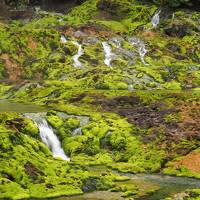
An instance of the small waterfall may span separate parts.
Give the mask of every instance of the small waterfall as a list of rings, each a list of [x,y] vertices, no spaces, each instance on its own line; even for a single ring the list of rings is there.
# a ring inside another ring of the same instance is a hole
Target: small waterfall
[[[43,143],[47,145],[50,150],[52,151],[53,155],[53,157],[58,158],[60,158],[67,161],[70,161],[70,158],[69,158],[65,155],[64,151],[61,146],[61,144],[58,138],[54,133],[52,128],[48,125],[47,120],[40,116],[38,119],[38,114],[34,114],[32,113],[30,114],[25,114],[25,117],[32,119],[37,125],[39,129],[41,139]]]
[[[80,127],[77,128],[72,131],[72,136],[81,135],[82,135],[82,127],[88,124],[89,122],[89,117],[83,116],[76,116],[76,118],[80,120]]]
[[[82,135],[82,128],[80,126],[78,129],[77,127],[74,131],[73,129],[72,136],[81,135]]]
[[[111,47],[108,43],[109,42],[102,42],[102,45],[105,53],[105,57],[104,61],[105,65],[109,66],[110,68],[111,66],[111,61],[112,61],[114,57],[114,53],[113,55]]]
[[[76,55],[73,56],[74,64],[75,67],[82,67],[83,65],[79,60],[79,59],[84,53],[84,49],[83,51],[82,45],[77,42],[73,41],[72,43],[78,47],[78,51]]]
[[[145,46],[144,42],[137,38],[133,37],[134,38],[129,38],[129,43],[130,41],[131,45],[136,46],[138,48],[138,52],[140,56],[140,58],[143,64],[148,65],[148,63],[146,63],[145,58],[146,53],[148,52]]]
[[[110,40],[117,48],[121,48],[122,46],[122,42],[125,40],[121,37],[115,37]]]
[[[145,49],[145,44],[143,43],[141,43],[139,49],[139,53],[141,60],[143,64],[148,65],[145,61],[145,59],[144,59],[147,52],[148,52],[146,48]]]
[[[156,28],[160,21],[160,16],[161,10],[159,10],[159,11],[155,13],[155,14],[152,18],[151,22],[153,26],[153,28]]]
[[[61,35],[61,36],[60,40],[62,44],[68,43],[67,42],[67,40],[64,35]]]

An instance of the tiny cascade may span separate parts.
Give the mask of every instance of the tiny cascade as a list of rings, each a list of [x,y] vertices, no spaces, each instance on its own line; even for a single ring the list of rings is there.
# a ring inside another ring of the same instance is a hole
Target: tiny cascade
[[[117,48],[121,48],[122,46],[122,42],[125,40],[121,37],[115,37],[111,39],[111,41]]]
[[[109,42],[102,42],[103,50],[104,48],[105,57],[104,61],[105,65],[109,66],[110,68],[111,66],[111,61],[112,61],[114,57],[114,53],[113,55],[111,47],[108,43]]]
[[[76,55],[73,56],[74,64],[75,67],[82,67],[83,65],[79,60],[79,59],[84,53],[84,49],[83,51],[82,45],[77,42],[73,41],[72,43],[78,47],[78,51]]]
[[[153,28],[156,28],[158,25],[160,21],[160,16],[161,10],[157,11],[159,12],[156,12],[154,16],[153,16],[151,21]]]
[[[64,35],[61,35],[61,36],[60,40],[62,44],[68,43],[67,42],[67,40]]]
[[[65,155],[64,151],[61,146],[60,142],[57,137],[54,133],[52,129],[48,124],[46,120],[42,120],[42,122],[38,123],[38,127],[40,132],[40,136],[44,144],[46,144],[52,152],[54,157],[57,158],[61,158],[61,159],[69,161],[70,159]]]
[[[137,47],[138,48],[138,52],[140,56],[140,58],[143,64],[148,65],[148,63],[146,63],[145,58],[146,53],[148,52],[143,41],[142,41],[137,38],[130,38],[129,41],[131,44],[132,45]]]
[[[72,136],[81,135],[82,135],[82,128],[80,127],[78,128],[77,128],[72,132]]]
[[[143,43],[141,43],[139,49],[139,53],[141,60],[143,64],[148,65],[145,60],[146,59],[144,59],[147,52],[148,52],[146,48],[145,49],[145,44]]]
[[[37,125],[39,129],[41,139],[43,143],[47,145],[50,150],[52,151],[54,159],[55,158],[60,158],[67,161],[70,161],[70,158],[66,156],[64,151],[61,146],[61,144],[58,138],[54,133],[52,128],[50,127],[45,119],[40,117],[39,119],[37,115],[38,114],[34,114],[30,113],[32,114],[26,114],[25,116],[28,118],[32,119]]]
[[[88,124],[89,122],[89,117],[81,116],[76,116],[77,120],[78,118],[80,122],[80,127],[77,128],[72,131],[72,136],[81,135],[82,135],[82,127]]]

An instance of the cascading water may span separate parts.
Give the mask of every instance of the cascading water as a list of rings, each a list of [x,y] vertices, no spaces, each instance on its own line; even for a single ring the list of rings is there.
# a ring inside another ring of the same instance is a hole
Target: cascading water
[[[79,60],[79,59],[84,53],[84,49],[83,51],[82,45],[75,41],[71,42],[78,47],[78,51],[76,55],[73,56],[74,64],[75,67],[82,67],[83,65]]]
[[[160,16],[161,10],[159,10],[159,11],[155,13],[155,14],[152,18],[151,22],[153,26],[153,28],[156,28],[160,21]]]
[[[40,135],[42,142],[48,146],[48,148],[52,151],[53,155],[53,157],[58,158],[60,158],[67,161],[70,161],[70,157],[69,159],[65,154],[64,151],[61,146],[61,144],[58,138],[54,133],[52,128],[48,125],[47,120],[42,117],[38,117],[38,115],[36,114],[30,113],[32,114],[25,114],[26,117],[32,119],[37,125],[39,129]]]
[[[105,53],[105,57],[104,61],[105,65],[109,66],[110,68],[111,66],[111,61],[112,61],[114,57],[114,53],[113,55],[111,47],[108,43],[109,42],[102,42],[102,45]]]
[[[141,60],[143,64],[148,65],[145,60],[146,59],[144,59],[147,52],[148,52],[146,48],[145,49],[145,44],[143,43],[141,43],[139,49],[139,53]]]
[[[144,42],[137,38],[133,37],[134,38],[129,38],[129,42],[132,43],[130,44],[136,46],[138,48],[138,52],[140,56],[140,58],[143,64],[148,65],[148,63],[146,63],[145,58],[146,53],[148,52],[145,46]]]
[[[78,128],[77,128],[72,132],[72,136],[81,135],[82,135],[82,128],[80,127]]]
[[[82,135],[82,127],[88,124],[89,122],[89,117],[83,116],[76,116],[77,120],[78,118],[80,122],[80,127],[77,128],[72,131],[72,136],[81,135]]]
[[[64,44],[68,41],[67,40],[64,35],[61,35],[61,36],[60,40],[62,44]]]
[[[52,129],[48,124],[46,120],[42,120],[42,121],[38,123],[38,127],[40,132],[40,136],[43,142],[44,143],[50,148],[52,152],[54,157],[57,158],[61,158],[61,159],[69,161],[70,159],[65,155],[64,151],[61,146],[60,142],[57,137],[54,133]]]

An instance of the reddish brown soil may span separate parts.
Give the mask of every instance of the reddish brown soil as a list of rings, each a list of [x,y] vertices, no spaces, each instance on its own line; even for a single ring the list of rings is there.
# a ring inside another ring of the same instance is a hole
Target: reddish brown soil
[[[199,138],[200,136],[200,104],[199,104],[196,102],[193,102],[189,103],[185,103],[180,106],[180,112],[181,118],[182,118],[180,123],[178,123],[179,129],[180,127],[180,132],[183,137],[187,139],[191,139],[195,137]]]
[[[81,31],[87,35],[88,36],[97,36],[106,38],[110,38],[114,36],[113,33],[110,32],[106,30],[102,30],[102,27],[91,25],[93,24],[88,24],[90,25],[85,25],[81,27],[77,30],[71,27],[68,27],[64,32],[65,35],[67,36],[71,36],[75,37],[74,33],[79,30],[80,31]],[[81,36],[77,39],[82,39],[82,36]]]
[[[147,39],[147,40],[151,40],[155,38],[158,34],[156,32],[150,31],[146,31],[142,33],[141,33],[143,37]]]
[[[181,167],[181,166],[185,166],[187,168],[191,171],[193,172],[200,173],[200,152],[194,152],[192,153],[191,153],[184,157],[183,159],[176,163],[174,167],[177,169]]]
[[[0,58],[4,60],[5,64],[5,69],[8,76],[9,81],[13,82],[17,82],[21,80],[22,76],[22,69],[20,65],[12,59],[10,57],[8,54],[2,54],[0,57]]]
[[[34,38],[30,37],[28,39],[28,48],[32,50],[36,50],[37,48],[37,43],[32,39]]]

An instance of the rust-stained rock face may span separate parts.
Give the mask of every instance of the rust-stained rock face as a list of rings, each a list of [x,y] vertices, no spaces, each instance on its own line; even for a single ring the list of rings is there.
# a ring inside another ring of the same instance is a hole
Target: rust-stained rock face
[[[182,168],[180,167],[185,167],[191,171],[191,172],[200,173],[200,152],[194,152],[192,153],[191,153],[187,155],[182,159],[179,161],[175,163],[174,168],[177,169]]]
[[[17,62],[10,58],[11,57],[7,54],[2,54],[0,58],[3,59],[4,63],[5,61],[5,67],[6,71],[9,81],[13,82],[17,82],[21,80],[22,76],[22,68]]]

